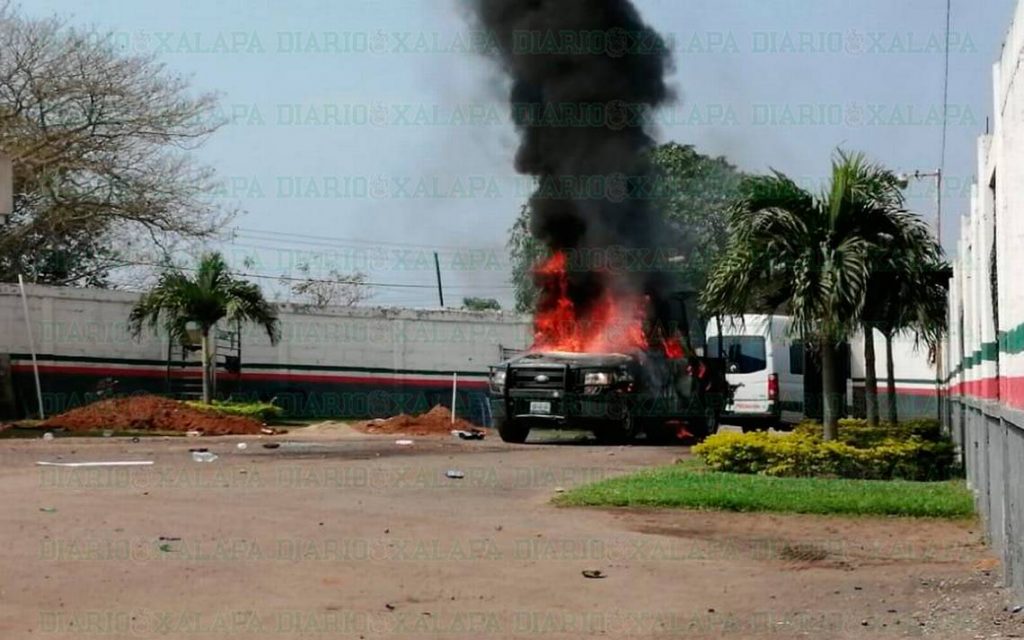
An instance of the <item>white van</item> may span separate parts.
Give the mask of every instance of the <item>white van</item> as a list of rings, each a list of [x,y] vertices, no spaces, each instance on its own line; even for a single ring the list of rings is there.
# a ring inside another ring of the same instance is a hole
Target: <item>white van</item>
[[[781,423],[796,423],[804,418],[804,345],[800,340],[789,335],[791,321],[788,316],[745,315],[721,318],[721,325],[714,319],[708,324],[706,355],[710,357],[723,357],[726,361],[727,382],[734,388],[733,399],[722,416],[724,421],[732,420],[745,427],[763,426],[777,426]]]

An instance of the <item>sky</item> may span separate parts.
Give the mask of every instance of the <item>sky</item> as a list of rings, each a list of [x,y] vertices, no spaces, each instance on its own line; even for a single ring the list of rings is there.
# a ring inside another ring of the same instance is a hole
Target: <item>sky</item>
[[[281,289],[272,276],[291,275],[304,263],[314,278],[363,270],[374,283],[373,305],[438,306],[433,253],[438,251],[446,305],[459,306],[464,296],[495,297],[509,307],[512,297],[505,246],[509,228],[532,187],[512,169],[517,139],[505,106],[507,86],[492,62],[477,53],[480,36],[466,20],[463,0],[231,0],[132,2],[125,0],[32,0],[21,9],[32,15],[58,14],[75,26],[109,34],[127,51],[156,54],[172,71],[190,76],[195,90],[220,93],[218,116],[229,121],[196,154],[198,161],[215,169],[224,184],[215,197],[241,212],[230,224],[231,239],[218,242],[234,265],[264,277],[265,286]],[[674,43],[674,67],[670,81],[678,98],[655,117],[657,141],[693,144],[702,153],[723,156],[746,172],[781,170],[812,189],[820,188],[835,148],[861,152],[899,172],[932,171],[941,165],[945,3],[935,0],[633,0],[646,21]],[[952,0],[948,129],[943,196],[943,245],[955,249],[960,215],[966,214],[976,165],[974,140],[985,131],[992,107],[991,73],[1013,14],[1015,0]],[[928,179],[911,182],[908,204],[934,222],[935,183]]]

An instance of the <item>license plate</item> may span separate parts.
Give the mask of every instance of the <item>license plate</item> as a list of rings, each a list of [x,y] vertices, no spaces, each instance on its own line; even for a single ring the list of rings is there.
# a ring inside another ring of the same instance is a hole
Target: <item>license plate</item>
[[[534,401],[530,403],[530,413],[537,415],[549,415],[551,412],[551,402],[542,402]]]

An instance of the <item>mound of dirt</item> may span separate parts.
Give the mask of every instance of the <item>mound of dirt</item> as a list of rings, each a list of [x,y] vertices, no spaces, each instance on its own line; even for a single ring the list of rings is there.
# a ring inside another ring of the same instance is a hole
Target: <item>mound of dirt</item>
[[[354,428],[364,433],[373,434],[395,434],[420,436],[448,434],[453,430],[459,430],[470,431],[479,428],[468,421],[457,417],[453,424],[451,411],[446,407],[439,405],[424,414],[414,416],[403,414],[386,419],[380,419],[354,424]]]
[[[143,395],[102,400],[50,418],[40,425],[46,428],[62,428],[71,431],[88,431],[104,429],[115,430],[145,430],[175,432],[199,431],[206,435],[236,435],[259,434],[264,425],[253,419],[240,416],[228,416],[194,409],[178,401],[153,395]]]

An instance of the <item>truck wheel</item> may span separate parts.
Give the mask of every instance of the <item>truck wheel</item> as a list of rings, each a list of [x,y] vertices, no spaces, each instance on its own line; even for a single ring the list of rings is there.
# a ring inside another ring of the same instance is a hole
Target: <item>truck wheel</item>
[[[703,432],[698,435],[698,440],[702,441],[704,439],[712,435],[714,435],[718,432],[720,424],[718,415],[713,413],[705,416],[701,431]]]
[[[680,441],[677,435],[677,428],[662,422],[652,422],[644,426],[644,430],[647,442],[656,445],[669,445],[676,444]]]
[[[495,418],[495,425],[502,440],[507,443],[523,444],[526,441],[530,431],[530,427],[514,420],[510,418]]]
[[[631,443],[634,439],[636,435],[636,424],[635,420],[630,412],[626,410],[623,416],[619,421],[595,430],[593,432],[599,443],[606,445],[622,445]]]

